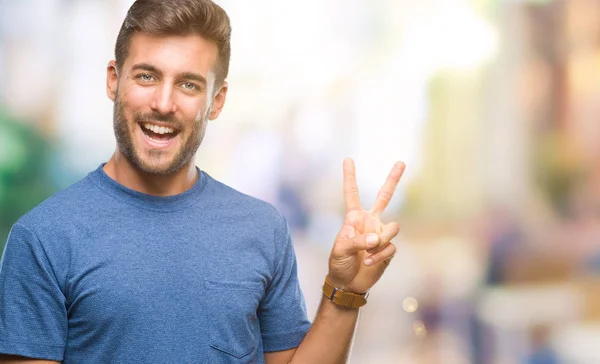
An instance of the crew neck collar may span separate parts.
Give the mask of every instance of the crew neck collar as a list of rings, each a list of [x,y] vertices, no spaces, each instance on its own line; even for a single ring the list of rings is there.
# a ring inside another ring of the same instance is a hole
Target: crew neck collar
[[[201,195],[207,180],[206,174],[196,167],[198,178],[192,187],[182,193],[170,196],[157,196],[144,193],[131,189],[119,183],[107,175],[103,168],[105,162],[87,176],[92,182],[105,192],[121,201],[141,208],[158,211],[174,211],[184,209],[195,203]]]

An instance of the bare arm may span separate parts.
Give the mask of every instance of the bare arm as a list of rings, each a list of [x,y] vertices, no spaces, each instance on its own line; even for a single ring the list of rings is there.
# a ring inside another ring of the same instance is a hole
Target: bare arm
[[[17,356],[8,355],[4,355],[0,354],[0,364],[59,364],[59,362],[46,360],[35,359]]]
[[[291,361],[292,364],[301,363],[346,363],[348,359],[352,340],[357,322],[359,309],[345,308],[338,306],[327,300],[322,300],[318,314],[311,329],[295,353]]]
[[[265,360],[266,364],[326,363],[345,363],[347,360],[358,316],[359,309],[342,308],[334,304],[327,300],[322,300],[316,317],[310,330],[298,348],[279,352],[269,353],[265,353]]]

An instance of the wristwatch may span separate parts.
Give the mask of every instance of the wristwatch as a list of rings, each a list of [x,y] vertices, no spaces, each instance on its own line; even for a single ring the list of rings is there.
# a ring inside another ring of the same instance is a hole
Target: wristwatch
[[[359,294],[342,290],[335,287],[325,278],[325,281],[323,287],[323,293],[326,298],[335,304],[343,307],[352,308],[358,308],[366,304],[369,292]]]

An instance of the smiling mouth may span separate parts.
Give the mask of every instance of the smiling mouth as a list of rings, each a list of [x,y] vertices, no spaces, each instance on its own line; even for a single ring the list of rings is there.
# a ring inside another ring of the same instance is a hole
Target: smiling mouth
[[[150,139],[157,142],[168,142],[174,138],[180,132],[177,130],[169,127],[163,126],[159,126],[154,124],[146,123],[139,123],[140,127],[143,133]]]

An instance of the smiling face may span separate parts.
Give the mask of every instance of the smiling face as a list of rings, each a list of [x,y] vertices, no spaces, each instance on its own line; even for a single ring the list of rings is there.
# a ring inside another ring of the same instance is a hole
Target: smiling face
[[[217,118],[224,104],[227,88],[226,83],[215,91],[215,74],[213,70],[219,53],[215,44],[197,35],[173,36],[161,36],[137,33],[131,37],[129,52],[119,72],[113,60],[108,66],[107,89],[109,96],[114,102],[114,128],[118,150],[134,168],[144,173],[166,175],[172,174],[191,164],[204,136],[207,120]]]

